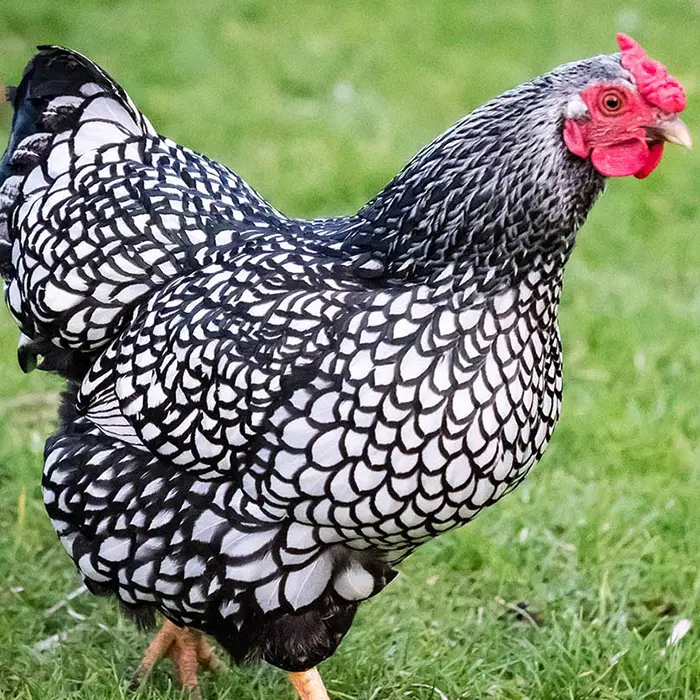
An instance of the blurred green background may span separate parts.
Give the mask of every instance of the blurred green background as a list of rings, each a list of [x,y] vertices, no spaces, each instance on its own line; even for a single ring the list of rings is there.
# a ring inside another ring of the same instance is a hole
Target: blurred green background
[[[468,527],[425,546],[404,565],[403,574],[378,598],[365,605],[339,653],[322,668],[333,699],[440,698],[433,684],[450,699],[537,699],[700,698],[700,239],[700,157],[668,147],[662,166],[646,181],[614,180],[586,223],[567,272],[561,316],[565,358],[564,415],[545,459],[519,490]],[[228,164],[286,214],[310,216],[351,212],[379,190],[423,144],[486,99],[559,63],[615,49],[615,31],[629,32],[681,79],[690,97],[685,119],[698,138],[700,2],[687,0],[559,2],[373,1],[238,2],[4,0],[0,5],[0,82],[15,83],[37,43],[58,43],[80,50],[104,66],[125,88],[162,133]],[[52,427],[60,381],[38,373],[23,377],[15,363],[17,332],[3,308],[0,331],[0,699],[119,699],[148,638],[120,619],[110,602],[82,594],[55,612],[45,613],[78,585],[78,577],[45,518],[40,491],[42,444]],[[280,672],[256,666],[204,679],[205,698],[247,700],[292,697]],[[163,666],[140,696],[147,699],[180,697]],[[682,617],[697,621],[689,635],[661,654],[673,624]],[[6,105],[0,112],[0,141],[5,143],[11,115]],[[527,615],[513,612],[527,603]]]

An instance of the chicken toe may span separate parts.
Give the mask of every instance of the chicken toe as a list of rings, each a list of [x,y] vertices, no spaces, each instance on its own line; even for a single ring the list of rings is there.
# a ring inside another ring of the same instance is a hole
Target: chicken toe
[[[139,688],[148,676],[157,662],[163,657],[169,657],[177,669],[179,682],[183,688],[192,692],[198,696],[198,672],[200,668],[217,671],[222,669],[226,666],[216,655],[212,646],[201,632],[184,627],[179,627],[166,619],[160,630],[150,643],[132,680],[132,688]]]

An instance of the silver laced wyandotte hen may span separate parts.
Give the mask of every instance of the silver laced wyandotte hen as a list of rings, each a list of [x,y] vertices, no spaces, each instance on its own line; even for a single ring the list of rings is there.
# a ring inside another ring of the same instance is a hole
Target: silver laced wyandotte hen
[[[563,272],[579,228],[609,177],[649,175],[660,162],[665,141],[691,145],[688,131],[678,116],[687,103],[681,86],[631,38],[618,36],[620,52],[563,65],[494,99],[465,117],[421,151],[377,196],[352,216],[308,221],[284,217],[228,168],[158,135],[120,86],[86,57],[60,47],[42,47],[9,97],[15,111],[9,145],[0,166],[0,257],[9,307],[22,332],[18,354],[21,366],[59,372],[69,380],[56,433],[46,443],[43,483],[45,505],[58,535],[92,593],[115,595],[124,611],[141,623],[153,622],[157,610],[167,619],[143,658],[137,677],[144,678],[159,656],[172,655],[185,687],[197,686],[197,667],[216,663],[204,634],[215,638],[237,663],[260,659],[287,671],[304,700],[328,698],[315,666],[333,654],[350,627],[360,602],[380,592],[396,576],[395,567],[422,543],[469,521],[519,484],[547,447],[560,411],[562,358],[557,316]]]

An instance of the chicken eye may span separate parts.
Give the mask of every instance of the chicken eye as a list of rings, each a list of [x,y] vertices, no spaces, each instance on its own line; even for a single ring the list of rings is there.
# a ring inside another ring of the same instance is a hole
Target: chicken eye
[[[603,93],[599,101],[602,112],[610,117],[620,113],[624,105],[624,96],[619,90],[608,90]]]

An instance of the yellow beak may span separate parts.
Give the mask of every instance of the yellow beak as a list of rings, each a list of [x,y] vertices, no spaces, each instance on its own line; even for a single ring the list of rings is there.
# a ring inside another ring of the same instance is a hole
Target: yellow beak
[[[656,125],[648,130],[650,134],[667,142],[675,143],[690,149],[692,148],[692,139],[689,130],[683,121],[679,117],[675,117],[667,121]]]

